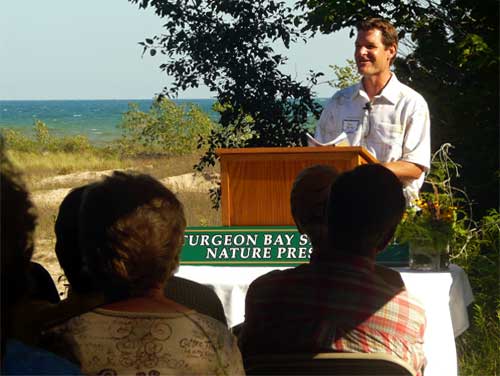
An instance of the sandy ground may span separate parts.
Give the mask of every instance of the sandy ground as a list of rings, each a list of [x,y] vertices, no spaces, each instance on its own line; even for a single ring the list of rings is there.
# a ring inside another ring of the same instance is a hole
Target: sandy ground
[[[159,180],[175,193],[180,192],[207,192],[216,186],[220,178],[218,173],[189,173],[181,175],[169,177]],[[73,187],[99,180],[104,176],[110,175],[115,170],[107,170],[103,171],[98,171],[75,173],[47,178],[40,181],[39,185],[59,184]],[[36,206],[59,206],[64,198],[72,188],[60,188],[56,189],[40,190],[32,192],[32,198]]]
[[[64,188],[35,190],[31,192],[32,199],[36,207],[40,209],[45,208],[53,209],[55,213],[64,198],[72,188],[98,180],[105,176],[110,175],[113,170],[106,170],[102,171],[82,172],[56,176],[44,179],[38,183],[40,186],[55,185],[62,185],[70,188]],[[181,175],[169,177],[159,180],[166,186],[174,192],[208,192],[212,188],[216,186],[220,178],[218,173],[189,173]],[[38,262],[44,266],[49,272],[53,278],[60,292],[64,292],[65,288],[65,279],[62,271],[58,263],[54,250],[55,239],[44,239],[37,236],[33,261]]]

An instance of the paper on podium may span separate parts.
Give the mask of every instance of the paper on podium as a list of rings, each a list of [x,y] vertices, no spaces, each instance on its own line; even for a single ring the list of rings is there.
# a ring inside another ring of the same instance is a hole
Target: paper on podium
[[[348,140],[346,132],[342,132],[339,136],[332,140],[325,143],[323,143],[314,138],[311,134],[307,133],[308,141],[308,145],[311,146],[351,146]]]

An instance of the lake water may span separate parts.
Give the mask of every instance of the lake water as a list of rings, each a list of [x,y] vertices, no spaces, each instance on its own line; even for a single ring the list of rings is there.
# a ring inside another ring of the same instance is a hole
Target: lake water
[[[50,133],[57,136],[68,135],[86,135],[92,143],[103,143],[118,138],[121,132],[116,126],[121,122],[123,114],[129,109],[129,104],[136,103],[142,111],[148,111],[153,100],[131,99],[129,100],[24,100],[0,101],[0,128],[12,128],[28,134],[33,132],[35,120],[41,120],[48,126]],[[173,102],[182,105],[194,104],[198,106],[216,121],[219,114],[211,110],[215,99],[178,99]],[[319,99],[319,103],[324,103],[325,99]]]
[[[129,104],[136,103],[142,111],[148,111],[152,104],[152,100],[130,99],[132,100],[56,100],[0,101],[0,128],[11,128],[27,133],[33,132],[35,120],[41,120],[47,125],[51,133],[55,135],[85,135],[94,143],[102,143],[116,138],[120,135],[120,131],[116,126],[121,122],[123,114],[129,109]],[[179,104],[194,104],[198,106],[212,118],[217,119],[218,114],[212,111],[211,108],[215,100],[211,99],[180,99],[173,101]]]

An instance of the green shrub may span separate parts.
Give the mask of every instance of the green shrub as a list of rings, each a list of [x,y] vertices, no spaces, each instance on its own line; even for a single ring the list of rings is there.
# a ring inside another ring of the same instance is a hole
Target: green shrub
[[[86,136],[78,135],[76,136],[66,136],[58,139],[54,146],[57,151],[61,151],[69,153],[76,152],[80,152],[89,151],[93,149],[92,145],[91,145],[89,140]]]
[[[474,290],[475,300],[482,308],[485,314],[489,316],[495,316],[500,309],[500,266],[499,262],[500,252],[500,214],[496,209],[492,209],[481,220],[476,226],[469,231],[468,239],[464,240],[464,246],[461,252],[454,256],[453,262],[462,267],[467,273]]]
[[[180,155],[191,154],[197,149],[201,139],[205,139],[215,125],[207,114],[195,105],[177,105],[169,99],[163,98],[154,101],[149,112],[140,111],[137,104],[129,104],[129,110],[124,115],[121,123],[118,127],[122,130],[122,137],[115,143],[120,152],[131,155],[140,154],[159,154]]]
[[[35,126],[34,124],[35,134],[35,139],[38,145],[44,149],[48,149],[54,141],[53,137],[49,134],[49,130],[46,124],[43,122],[39,120],[35,120]]]
[[[33,139],[22,133],[13,129],[7,129],[2,129],[1,133],[3,138],[5,142],[6,148],[18,151],[29,152],[37,149],[37,143]]]
[[[93,148],[90,143],[89,139],[85,136],[80,135],[74,136],[67,136],[59,137],[51,135],[48,127],[43,121],[35,120],[34,127],[34,136],[30,136],[24,133],[11,129],[3,129],[1,133],[5,141],[6,147],[11,150],[22,152],[51,152],[55,153],[60,152],[67,152],[67,153],[91,151]]]

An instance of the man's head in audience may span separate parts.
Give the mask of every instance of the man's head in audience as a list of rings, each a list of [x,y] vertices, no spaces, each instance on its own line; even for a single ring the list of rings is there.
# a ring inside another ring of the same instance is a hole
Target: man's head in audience
[[[316,165],[302,170],[297,176],[292,187],[290,199],[291,210],[293,218],[300,233],[308,236],[312,244],[315,254],[325,247],[327,238],[326,213],[326,209],[328,198],[332,183],[339,174],[333,167],[322,165]]]
[[[116,299],[125,298],[129,296],[141,296],[151,289],[162,288],[166,280],[178,266],[180,252],[183,242],[186,223],[182,205],[173,193],[152,177],[144,175],[116,172],[111,176],[106,178],[101,182],[93,185],[86,190],[80,211],[80,242],[89,271],[96,282],[109,297]]]
[[[328,207],[328,230],[331,253],[348,253],[354,255],[373,257],[387,246],[392,238],[396,228],[402,217],[405,210],[405,201],[402,184],[396,176],[391,171],[379,164],[369,164],[360,166],[339,176],[332,186]]]
[[[78,227],[80,208],[86,188],[91,185],[85,185],[76,188],[69,192],[60,205],[54,228],[56,237],[55,251],[60,265],[64,272],[71,288],[71,292],[83,293],[93,291],[92,281],[88,274],[83,267],[83,255],[79,244]]]

